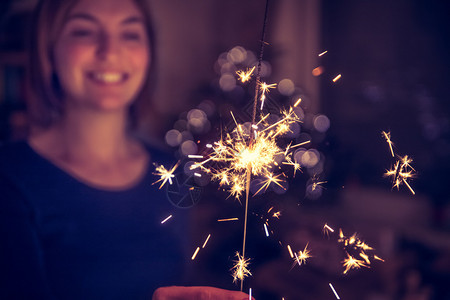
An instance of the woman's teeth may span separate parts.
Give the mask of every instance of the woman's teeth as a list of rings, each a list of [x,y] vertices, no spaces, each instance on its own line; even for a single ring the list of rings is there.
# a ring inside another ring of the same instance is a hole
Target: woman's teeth
[[[121,82],[124,78],[125,77],[122,73],[110,72],[96,72],[94,73],[93,74],[93,78],[97,81],[104,83],[116,83]]]

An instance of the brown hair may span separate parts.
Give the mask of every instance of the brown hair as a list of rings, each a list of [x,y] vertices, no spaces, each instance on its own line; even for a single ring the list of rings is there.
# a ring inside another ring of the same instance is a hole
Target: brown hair
[[[48,127],[61,118],[63,114],[63,106],[62,91],[54,70],[53,57],[53,50],[57,39],[64,24],[65,19],[78,0],[41,0],[37,5],[34,16],[33,25],[29,48],[29,73],[28,77],[30,92],[28,107],[31,121],[33,125],[42,128]],[[140,115],[146,105],[146,98],[150,97],[155,79],[156,60],[155,57],[155,39],[149,9],[146,0],[132,0],[141,12],[144,17],[144,23],[148,35],[149,45],[150,68],[147,72],[147,77],[138,95],[133,103],[130,107],[129,118],[130,125],[135,128],[138,124]]]

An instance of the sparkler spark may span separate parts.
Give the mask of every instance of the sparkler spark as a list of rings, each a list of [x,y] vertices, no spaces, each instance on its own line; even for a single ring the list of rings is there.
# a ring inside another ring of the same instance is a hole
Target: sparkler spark
[[[236,73],[239,77],[239,80],[243,83],[244,83],[250,80],[252,74],[255,69],[256,66],[252,67],[254,68],[248,69],[247,70],[247,71],[238,70]]]
[[[290,246],[291,245],[287,245],[287,248],[289,252],[291,258],[294,258],[294,255]]]
[[[393,142],[391,140],[391,136],[390,132],[388,132],[382,131],[382,134],[386,140],[389,146],[392,157],[395,157],[393,149]]]
[[[164,185],[167,182],[169,182],[169,184],[172,184],[172,178],[176,177],[173,174],[174,172],[177,168],[179,164],[179,161],[178,163],[169,170],[168,170],[162,165],[155,165],[156,168],[155,169],[154,175],[160,176],[160,179],[153,183],[154,184],[155,184],[162,181],[161,185],[159,187],[160,190]]]
[[[338,300],[340,300],[340,298],[336,291],[331,283],[329,283],[329,285],[333,292],[335,296]]]
[[[194,253],[191,258],[191,260],[194,260],[198,253],[200,249],[200,247],[197,247]]]
[[[265,222],[263,226],[264,226],[265,233],[267,237],[269,237],[269,233],[268,230],[267,225]]]
[[[346,274],[349,270],[354,269],[358,269],[362,267],[368,267],[368,265],[364,262],[366,261],[356,259],[349,254],[347,252],[347,258],[342,261],[343,265],[345,268],[345,269],[342,274]]]
[[[401,184],[405,184],[413,195],[416,192],[412,188],[408,182],[408,180],[415,177],[415,169],[411,165],[412,159],[406,155],[402,157],[399,157],[393,167],[385,172],[384,177],[392,177],[392,188],[397,188],[398,191]]]
[[[334,232],[334,229],[330,227],[326,222],[323,228],[324,233],[328,234],[330,232]]]
[[[313,191],[317,190],[315,189],[317,188],[321,185],[325,183],[327,183],[327,181],[319,181],[319,179],[315,174],[311,179],[312,182],[311,189]]]
[[[310,251],[311,250],[307,249],[308,245],[307,243],[303,251],[298,251],[298,255],[297,253],[294,253],[295,258],[294,259],[295,262],[300,266],[303,264],[305,264],[307,259],[313,256],[310,255]]]
[[[231,271],[233,271],[233,282],[235,282],[238,280],[243,281],[245,277],[250,276],[252,275],[248,268],[249,262],[250,259],[246,259],[237,252],[236,253],[237,260],[234,260],[235,264],[232,268]]]
[[[333,233],[334,233],[334,229],[330,227],[326,222],[325,225],[323,227],[323,232],[329,239],[330,232]]]
[[[205,248],[205,247],[208,242],[210,238],[211,234],[208,234],[208,235],[202,247],[202,249]]]
[[[415,169],[411,165],[412,159],[406,155],[402,157],[397,155],[397,159],[393,167],[385,172],[384,175],[386,177],[392,177],[392,188],[400,189],[400,185],[404,184],[411,192],[414,196],[415,193],[408,181],[409,180],[415,177]],[[382,131],[382,134],[386,140],[390,148],[391,153],[392,157],[396,157],[395,156],[392,145],[391,136],[390,132]]]
[[[163,224],[171,218],[172,218],[172,215],[170,215],[167,217],[162,221],[161,220],[161,224]]]
[[[226,219],[218,219],[217,222],[221,222],[232,221],[236,221],[240,219],[237,218],[230,218]]]
[[[279,174],[275,176],[272,176],[274,175],[270,173],[266,175],[266,180],[263,181],[262,183],[263,183],[261,187],[254,195],[257,195],[262,189],[267,190],[267,189],[271,183],[274,183],[279,186],[283,189],[285,190],[285,188],[279,183],[282,182],[283,182],[283,180],[279,178],[282,174]]]
[[[338,242],[343,244],[345,252],[347,256],[342,262],[345,269],[342,274],[348,273],[351,269],[358,269],[362,267],[369,268],[371,263],[371,258],[385,262],[382,259],[375,255],[369,254],[368,251],[374,250],[373,248],[358,238],[356,233],[349,237],[345,236],[342,230],[343,229],[339,229],[339,237]],[[356,259],[357,255],[362,259]]]
[[[338,75],[335,77],[334,77],[332,81],[335,82],[336,82],[343,76],[340,74]]]

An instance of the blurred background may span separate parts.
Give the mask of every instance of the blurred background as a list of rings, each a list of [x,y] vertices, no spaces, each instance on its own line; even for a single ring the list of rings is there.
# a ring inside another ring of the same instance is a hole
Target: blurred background
[[[288,137],[296,141],[312,140],[297,156],[304,171],[289,180],[284,189],[272,189],[251,199],[247,256],[252,258],[250,267],[253,275],[244,282],[258,299],[335,299],[330,282],[342,299],[450,299],[450,198],[449,172],[450,168],[450,21],[450,4],[446,1],[404,0],[390,1],[344,0],[340,1],[314,0],[270,0],[262,70],[263,81],[279,85],[271,94],[265,107],[275,113],[302,98],[299,113],[303,122]],[[240,122],[250,121],[254,85],[238,83],[235,71],[255,66],[259,52],[265,5],[264,0],[190,0],[150,0],[157,36],[158,80],[148,117],[143,120],[139,135],[150,142],[162,143],[182,161],[187,155],[201,152],[205,144],[219,138],[221,130],[231,127],[230,111],[234,112]],[[199,180],[193,183],[202,189],[200,200],[190,211],[193,226],[189,230],[193,251],[211,234],[208,244],[189,265],[192,283],[236,289],[229,271],[242,242],[242,222],[216,222],[223,218],[242,217],[243,206],[212,183]],[[26,138],[29,128],[26,112],[26,87],[27,35],[35,0],[2,0],[0,4],[0,143]],[[339,239],[339,227],[346,237],[354,234],[374,248],[373,252],[386,261],[373,261],[369,267],[343,273],[342,259],[346,258]],[[390,132],[396,155],[412,157],[416,177],[409,181],[414,193],[403,184],[398,190],[392,187],[391,179],[382,175],[396,163],[381,132]],[[299,267],[291,257],[286,245],[298,252],[308,244],[312,257]],[[335,232],[323,233],[324,224],[328,224]],[[269,237],[265,233],[263,223],[269,224]],[[280,218],[272,216],[274,211],[280,212]]]

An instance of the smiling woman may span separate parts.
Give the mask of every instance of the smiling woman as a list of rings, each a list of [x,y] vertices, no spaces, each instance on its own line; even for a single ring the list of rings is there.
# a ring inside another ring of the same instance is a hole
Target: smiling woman
[[[186,227],[181,213],[168,224],[161,225],[161,219],[174,210],[163,191],[152,186],[154,162],[171,164],[168,155],[144,144],[133,136],[131,129],[132,114],[147,96],[151,81],[149,77],[154,61],[152,46],[154,42],[147,8],[144,0],[81,0],[77,1],[43,0],[38,4],[31,50],[30,83],[33,92],[32,111],[35,129],[26,141],[12,143],[0,147],[0,299],[160,299],[248,299],[246,294],[209,287],[169,287],[181,284],[184,257],[182,238]]]
[[[93,110],[113,110],[120,112],[127,108],[143,84],[149,62],[149,45],[142,15],[132,3],[120,0],[112,5],[107,3],[87,1],[81,1],[70,13],[56,42],[54,52],[55,70],[58,75],[60,85],[66,94],[65,105],[70,105],[74,108]]]
[[[110,83],[127,79],[131,72],[135,72],[130,84],[137,95],[129,95],[125,98],[135,98],[129,107],[129,112],[133,118],[150,94],[155,74],[155,51],[153,51],[154,36],[148,9],[145,1],[105,1],[83,1],[69,0],[67,1],[41,1],[36,9],[42,13],[36,15],[34,31],[31,46],[30,83],[34,97],[29,104],[32,118],[37,126],[46,127],[61,118],[65,108],[62,80],[66,79],[70,85],[81,84],[82,77],[87,77],[98,82]],[[65,72],[56,76],[56,68],[66,69],[66,73],[70,73],[69,68],[79,68],[79,72],[64,76]],[[93,12],[85,11],[93,8]],[[77,90],[77,94],[82,92]]]

